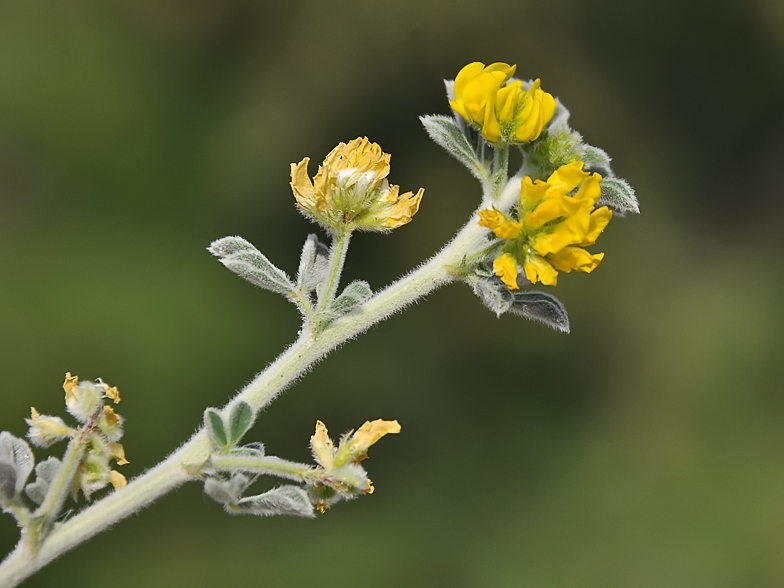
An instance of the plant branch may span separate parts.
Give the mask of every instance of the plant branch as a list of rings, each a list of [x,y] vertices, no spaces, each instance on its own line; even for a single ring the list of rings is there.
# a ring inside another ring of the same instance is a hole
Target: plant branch
[[[353,311],[331,322],[320,331],[304,327],[299,338],[227,405],[226,410],[239,401],[249,402],[255,414],[318,362],[332,350],[441,286],[458,279],[460,262],[484,244],[485,229],[479,226],[475,213],[452,241],[423,265],[384,289]],[[206,432],[201,428],[193,437],[157,466],[133,480],[125,487],[110,494],[61,524],[54,527],[35,553],[25,541],[21,541],[0,565],[0,586],[12,588],[57,557],[110,526],[143,508],[187,481],[199,479],[212,451]],[[333,270],[337,280],[345,254],[348,236],[341,243],[337,237],[333,252]],[[330,290],[329,284],[324,292],[325,300]]]

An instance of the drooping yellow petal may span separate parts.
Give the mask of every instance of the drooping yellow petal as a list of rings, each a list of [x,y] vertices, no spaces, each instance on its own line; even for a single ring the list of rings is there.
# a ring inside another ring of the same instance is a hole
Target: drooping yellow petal
[[[385,421],[381,419],[371,421],[366,421],[353,435],[352,451],[361,452],[368,451],[366,450],[384,436],[391,433],[395,434],[400,432],[401,427],[397,420],[391,421]]]
[[[109,451],[110,458],[114,458],[118,466],[127,465],[125,464],[131,463],[126,459],[125,452],[123,445],[119,443],[109,443],[108,447]]]
[[[291,163],[291,180],[290,184],[296,200],[302,207],[306,208],[316,206],[313,195],[314,187],[308,175],[308,166],[310,158],[306,157],[297,164]]]
[[[109,472],[108,479],[109,483],[113,486],[114,490],[119,490],[127,485],[127,479],[123,475],[116,471],[112,470]]]
[[[518,271],[517,266],[517,258],[512,254],[508,252],[502,254],[494,260],[493,268],[494,274],[500,277],[510,290],[520,289],[517,283],[517,275]]]
[[[548,256],[548,259],[556,269],[568,273],[573,270],[589,273],[595,269],[604,257],[604,253],[592,254],[585,250],[579,247],[571,246],[563,249],[557,253]]]

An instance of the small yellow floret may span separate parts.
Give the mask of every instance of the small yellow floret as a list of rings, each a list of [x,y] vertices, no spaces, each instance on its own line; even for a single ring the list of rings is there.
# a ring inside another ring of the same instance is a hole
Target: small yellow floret
[[[515,221],[495,209],[479,211],[480,225],[491,228],[496,236],[511,242],[494,261],[494,271],[510,289],[517,289],[517,264],[521,262],[527,279],[532,283],[541,282],[546,285],[556,286],[558,271],[569,272],[573,270],[589,273],[595,269],[603,258],[604,253],[592,254],[581,248],[594,244],[611,219],[613,214],[608,207],[594,208],[601,196],[601,175],[584,171],[582,161],[576,161],[560,167],[545,181],[533,181],[528,175],[523,179],[518,207],[520,221]],[[512,250],[521,252],[520,260],[513,254]]]
[[[545,125],[549,123],[555,113],[556,103],[552,95],[541,90],[539,79],[535,80],[527,90],[523,88],[523,82],[516,80],[510,81],[517,67],[503,63],[494,63],[486,67],[480,62],[474,62],[461,69],[454,81],[454,100],[450,100],[450,106],[467,121],[480,128],[486,140],[493,143],[500,141],[519,143],[534,140],[539,137]]]

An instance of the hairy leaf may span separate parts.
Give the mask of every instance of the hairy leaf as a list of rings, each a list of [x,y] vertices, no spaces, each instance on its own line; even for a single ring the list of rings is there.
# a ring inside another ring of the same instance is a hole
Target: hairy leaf
[[[225,448],[228,444],[228,440],[223,419],[221,415],[213,408],[208,408],[204,414],[204,424],[211,441],[217,448]]]
[[[273,489],[260,495],[244,498],[237,503],[238,510],[228,510],[237,514],[252,514],[260,516],[287,515],[311,518],[315,516],[313,506],[306,491],[298,486],[285,485]]]
[[[537,291],[514,292],[514,301],[510,308],[509,312],[547,325],[560,332],[568,333],[570,329],[568,315],[563,305],[556,297],[546,293]]]
[[[297,277],[297,287],[303,291],[308,292],[318,289],[321,284],[327,279],[329,271],[329,248],[324,244],[320,242],[315,234],[309,234],[303,246]]]
[[[372,296],[372,291],[367,282],[361,281],[353,281],[347,285],[341,294],[333,302],[330,307],[330,311],[335,314],[345,314],[351,311],[359,305],[363,303]]]
[[[487,181],[487,172],[464,134],[452,118],[439,115],[420,116],[421,121],[432,140],[443,148],[459,161],[465,165],[474,176],[483,181]]]
[[[253,422],[253,410],[247,402],[239,401],[232,409],[229,418],[229,445],[233,445],[237,443],[247,431]]]
[[[615,210],[622,212],[629,212],[640,213],[639,206],[634,189],[624,180],[620,178],[610,177],[604,179],[601,183],[601,189],[602,195],[596,206],[600,207],[605,205]]]

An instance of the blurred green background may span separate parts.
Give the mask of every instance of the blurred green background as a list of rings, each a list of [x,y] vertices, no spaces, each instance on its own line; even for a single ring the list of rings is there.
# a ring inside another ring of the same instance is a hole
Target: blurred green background
[[[607,258],[595,273],[565,275],[554,291],[569,309],[573,332],[567,336],[508,315],[496,320],[463,285],[447,288],[339,350],[262,414],[248,440],[263,440],[270,454],[307,461],[307,442],[318,417],[336,434],[374,418],[399,419],[404,430],[374,446],[367,467],[378,489],[373,496],[342,504],[315,520],[230,518],[193,483],[81,546],[25,583],[31,587],[241,586],[668,587],[784,586],[784,395],[782,391],[782,158],[784,154],[784,5],[778,0],[714,1],[595,0],[447,2],[265,2],[165,0],[0,3],[0,308],[0,429],[22,436],[29,407],[61,415],[63,372],[103,378],[122,390],[129,478],[158,462],[196,429],[205,406],[220,406],[296,337],[299,315],[284,300],[236,279],[204,250],[211,240],[241,234],[293,273],[302,241],[313,228],[296,212],[288,184],[289,163],[307,156],[318,162],[336,143],[366,134],[393,155],[392,179],[404,189],[427,188],[416,221],[389,236],[359,235],[349,253],[347,279],[364,278],[378,289],[427,257],[451,236],[478,202],[478,187],[456,162],[428,140],[416,116],[448,111],[441,80],[473,60],[517,62],[519,77],[537,77],[571,109],[573,127],[614,157],[614,170],[637,188],[643,214],[613,221],[599,243]],[[0,554],[9,551],[19,535],[10,516],[0,519]]]

